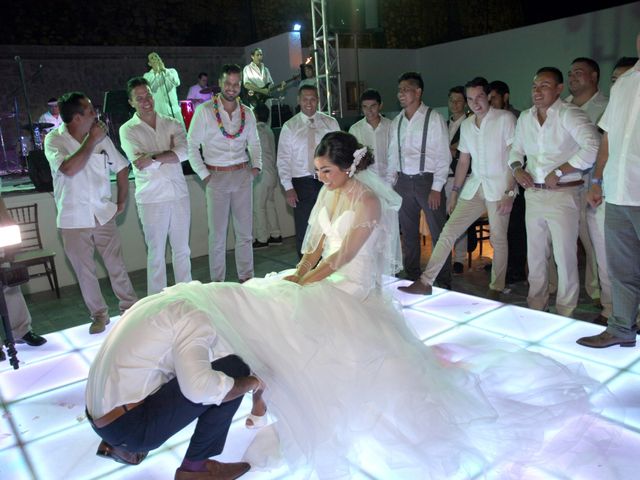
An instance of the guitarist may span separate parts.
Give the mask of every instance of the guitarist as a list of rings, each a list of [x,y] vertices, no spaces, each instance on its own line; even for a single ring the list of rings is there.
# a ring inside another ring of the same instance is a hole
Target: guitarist
[[[259,103],[265,104],[267,100],[271,97],[271,93],[276,87],[274,83],[269,70],[263,63],[263,52],[259,47],[252,51],[251,57],[252,61],[243,68],[243,85],[245,92],[245,96],[244,101],[254,107]],[[277,88],[284,88],[282,86]]]

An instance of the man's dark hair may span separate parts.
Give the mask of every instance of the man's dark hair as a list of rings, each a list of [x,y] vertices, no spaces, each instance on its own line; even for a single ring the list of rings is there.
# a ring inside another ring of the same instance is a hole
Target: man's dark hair
[[[588,65],[591,69],[597,73],[597,81],[599,81],[600,77],[600,68],[598,63],[594,60],[590,58],[586,57],[579,57],[574,59],[571,63],[572,65],[576,63],[584,63]]]
[[[465,86],[465,90],[469,88],[479,87],[483,87],[482,88],[486,95],[490,95],[489,94],[491,90],[490,89],[489,82],[483,77],[476,77],[466,83]]]
[[[260,122],[267,122],[269,118],[269,108],[263,103],[258,103],[253,110],[257,120]]]
[[[143,77],[141,76],[137,76],[139,77],[134,77],[128,80],[126,88],[127,90],[127,95],[130,100],[131,100],[131,96],[132,92],[136,87],[144,85],[145,86],[149,86],[149,84],[147,80]]]
[[[558,84],[563,84],[564,82],[563,75],[561,71],[557,68],[555,67],[542,67],[536,72],[536,76],[542,73],[548,73],[552,74],[555,78],[555,79]]]
[[[452,96],[450,95],[454,93],[458,94],[461,94],[465,100],[466,102],[466,94],[465,89],[462,85],[459,85],[452,87],[449,89],[448,96]]]
[[[361,95],[360,99],[360,103],[361,103],[366,100],[371,100],[375,101],[379,104],[383,103],[382,102],[381,96],[379,92],[377,90],[373,89],[366,89]]]
[[[417,72],[406,72],[401,75],[398,79],[398,83],[403,81],[407,81],[413,84],[424,92],[424,83],[421,74]]]
[[[70,124],[76,114],[82,115],[84,112],[84,108],[81,102],[82,99],[87,99],[88,97],[82,92],[74,91],[76,92],[69,92],[64,94],[57,99],[60,111],[60,116],[65,124]]]
[[[490,92],[495,91],[498,95],[503,96],[506,94],[510,94],[510,90],[508,84],[502,81],[498,80],[493,81],[489,83]]]
[[[57,99],[55,97],[51,97],[47,102],[48,103],[57,102]]]
[[[306,84],[299,87],[298,92],[298,96],[300,96],[303,90],[307,90],[315,92],[317,97],[319,97],[319,94],[316,86],[314,85],[310,85]]]
[[[262,51],[262,48],[261,47],[257,47],[252,50],[250,55],[252,56],[256,55],[255,54],[258,50]]]
[[[204,76],[207,76],[208,78],[208,74],[205,72],[200,72],[198,75],[198,79],[200,79]]]
[[[638,57],[621,57],[616,63],[613,68],[614,70],[621,67],[633,67],[638,61]]]
[[[220,80],[225,76],[223,75],[237,74],[241,75],[242,74],[242,70],[240,66],[236,64],[224,64],[222,67],[219,78]]]

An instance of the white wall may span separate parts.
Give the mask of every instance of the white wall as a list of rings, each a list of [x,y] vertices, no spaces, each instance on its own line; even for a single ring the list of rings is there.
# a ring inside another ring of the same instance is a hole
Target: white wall
[[[581,56],[591,57],[599,62],[602,71],[601,88],[607,94],[609,90],[611,69],[620,56],[636,56],[635,39],[640,29],[640,1],[622,6],[512,30],[413,50],[382,50],[364,49],[359,50],[360,77],[365,83],[365,88],[375,88],[381,91],[387,111],[396,109],[396,78],[405,70],[416,70],[422,73],[425,83],[424,101],[433,106],[446,105],[447,93],[451,86],[462,84],[476,76],[485,76],[489,81],[499,79],[508,83],[511,88],[513,104],[520,109],[530,106],[530,90],[531,80],[537,69],[544,66],[556,66],[564,72],[568,71],[572,59]],[[347,81],[355,81],[355,55],[353,49],[342,49],[340,53],[343,88]]]

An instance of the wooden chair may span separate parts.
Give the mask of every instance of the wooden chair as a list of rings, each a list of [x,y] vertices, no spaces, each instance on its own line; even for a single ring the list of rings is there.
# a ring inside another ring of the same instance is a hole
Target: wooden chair
[[[479,244],[479,258],[482,257],[483,247],[483,242],[490,239],[490,234],[489,221],[487,216],[482,216],[471,225],[469,231],[468,246],[467,250],[468,254],[468,268],[471,268],[472,260],[472,254]]]
[[[15,222],[19,225],[22,239],[22,243],[17,246],[14,262],[28,267],[30,279],[47,275],[51,290],[55,290],[57,298],[60,298],[60,293],[54,258],[57,253],[43,248],[39,227],[38,218],[38,204],[31,204],[22,206],[7,208],[7,210]],[[37,271],[33,273],[31,267],[42,266],[45,271]]]

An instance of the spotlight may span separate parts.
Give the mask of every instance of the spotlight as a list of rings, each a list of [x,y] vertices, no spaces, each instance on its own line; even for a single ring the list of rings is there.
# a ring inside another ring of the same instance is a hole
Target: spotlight
[[[301,24],[297,23],[294,23],[293,27],[293,31],[295,32],[299,32],[301,29]]]

